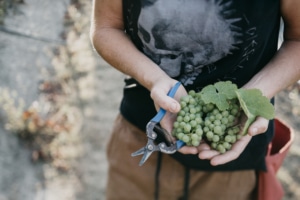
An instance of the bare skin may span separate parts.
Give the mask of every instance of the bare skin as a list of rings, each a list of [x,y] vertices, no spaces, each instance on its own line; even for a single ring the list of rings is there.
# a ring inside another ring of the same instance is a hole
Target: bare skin
[[[122,9],[122,0],[94,0],[91,29],[91,38],[95,49],[108,63],[118,70],[134,78],[151,92],[151,98],[154,100],[156,107],[161,107],[169,111],[162,124],[166,130],[171,131],[175,115],[180,109],[180,105],[178,101],[181,96],[186,95],[186,90],[181,86],[177,92],[175,98],[171,98],[166,95],[169,90],[177,81],[171,78],[146,56],[136,49],[124,32],[123,16]],[[285,27],[284,32],[284,41],[281,47],[273,59],[244,86],[244,88],[256,88],[261,90],[266,97],[271,98],[284,89],[295,82],[300,79],[300,8],[300,1],[296,0],[281,0],[281,12]],[[209,159],[212,165],[218,165],[226,163],[235,159],[240,155],[250,141],[253,136],[264,133],[268,125],[268,120],[258,117],[256,121],[249,127],[248,134],[235,143],[230,151],[223,154],[218,153],[217,151],[213,150],[205,143],[201,144],[197,147],[182,147],[179,151],[185,154],[198,154],[199,158],[204,159]]]

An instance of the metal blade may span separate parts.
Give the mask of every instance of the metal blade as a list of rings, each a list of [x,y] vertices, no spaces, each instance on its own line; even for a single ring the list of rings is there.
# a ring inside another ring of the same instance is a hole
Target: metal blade
[[[146,151],[144,154],[144,155],[141,160],[139,164],[139,166],[141,166],[145,163],[152,153],[152,151]]]
[[[145,147],[140,148],[142,149],[137,150],[137,151],[132,153],[131,156],[133,157],[144,154],[146,149]]]

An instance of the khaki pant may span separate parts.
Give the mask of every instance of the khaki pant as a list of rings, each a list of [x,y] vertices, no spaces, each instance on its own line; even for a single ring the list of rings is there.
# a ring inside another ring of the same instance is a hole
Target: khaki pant
[[[146,134],[128,122],[120,114],[116,119],[110,140],[107,149],[107,156],[109,164],[109,168],[106,195],[107,200],[155,200],[155,178],[157,163],[158,152],[154,152],[142,166],[138,165],[142,156],[131,157],[131,153],[146,145],[147,139]],[[190,170],[188,193],[189,200],[249,200],[253,199],[256,183],[256,178],[255,171],[249,170],[245,171],[225,172],[210,172]],[[175,160],[166,154],[162,154],[162,159],[159,177],[159,200],[179,200],[183,196],[185,176],[185,167]]]

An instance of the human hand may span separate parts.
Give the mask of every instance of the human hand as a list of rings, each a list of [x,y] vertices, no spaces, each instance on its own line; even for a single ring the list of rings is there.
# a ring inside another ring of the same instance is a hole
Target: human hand
[[[267,130],[268,126],[268,120],[261,117],[258,117],[250,126],[248,130],[248,134],[242,137],[233,145],[231,149],[226,152],[222,154],[219,152],[210,148],[210,146],[206,143],[202,143],[198,146],[197,151],[198,149],[198,155],[200,159],[206,159],[210,160],[211,165],[215,166],[227,163],[239,157],[246,147],[251,140],[252,136],[253,136],[264,133]]]
[[[165,115],[161,121],[160,124],[164,129],[170,133],[173,127],[173,124],[176,119],[177,114],[176,113],[180,111],[180,106],[179,101],[180,97],[187,94],[187,93],[183,86],[181,84],[175,93],[174,97],[171,97],[167,95],[167,94],[176,83],[175,80],[171,79],[171,81],[165,80],[158,82],[152,87],[150,95],[154,102],[157,111],[161,108],[167,111]]]
[[[166,110],[167,111],[164,117],[161,121],[160,123],[163,128],[169,133],[174,142],[176,141],[176,138],[172,137],[171,134],[173,127],[173,125],[177,117],[177,114],[180,110],[180,106],[179,101],[182,96],[186,96],[187,92],[183,86],[181,85],[178,89],[174,97],[174,98],[167,96],[168,91],[174,86],[177,81],[176,82],[172,81],[162,80],[164,81],[159,81],[152,87],[151,92],[151,96],[155,103],[156,109],[162,108]],[[180,151],[185,153],[186,154],[197,154],[198,152],[197,148],[195,147],[191,147],[185,146],[180,149]]]

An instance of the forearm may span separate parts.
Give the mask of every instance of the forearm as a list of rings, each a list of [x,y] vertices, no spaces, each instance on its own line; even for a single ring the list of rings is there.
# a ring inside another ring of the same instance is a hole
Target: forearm
[[[250,82],[245,85],[246,88],[257,88],[261,90],[263,94],[270,98],[275,96],[279,92],[284,89],[288,86],[300,79],[300,14],[299,10],[300,6],[300,1],[294,0],[281,0],[281,12],[284,23],[284,39],[285,39],[283,44],[275,56],[258,74],[253,77]]]
[[[286,40],[283,44],[277,53],[271,61],[258,73],[243,87],[248,88],[257,88],[261,90],[266,97],[271,98],[275,96],[279,92],[295,82],[300,79],[300,41],[292,40]]]
[[[92,40],[94,47],[101,57],[118,70],[132,77],[149,90],[151,90],[153,84],[161,80],[166,80],[170,79],[165,72],[160,69],[158,65],[157,65],[147,57],[138,50],[129,39],[122,30],[111,28],[102,27],[94,30],[92,36]]]

